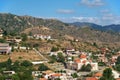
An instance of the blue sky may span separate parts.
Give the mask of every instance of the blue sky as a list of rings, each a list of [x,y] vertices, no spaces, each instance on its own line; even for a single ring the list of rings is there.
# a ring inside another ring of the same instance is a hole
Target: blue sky
[[[28,15],[36,17],[47,18],[55,18],[65,22],[90,22],[99,24],[103,25],[116,24],[120,24],[120,4],[119,6],[120,0],[0,0],[0,13],[10,13],[18,15]]]

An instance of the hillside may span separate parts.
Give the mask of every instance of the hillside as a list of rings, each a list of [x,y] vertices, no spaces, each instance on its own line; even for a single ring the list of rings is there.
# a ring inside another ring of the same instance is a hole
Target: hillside
[[[114,32],[118,32],[119,34],[120,30],[120,24],[114,24],[102,26],[103,25],[98,25],[93,23],[83,22],[75,22],[73,23],[68,23],[70,24],[78,27],[82,27],[87,26],[97,30],[105,31]]]
[[[88,27],[93,25],[91,25],[85,26],[86,23],[84,23],[83,27],[75,27],[75,25],[64,23],[58,20],[52,19],[45,19],[37,18],[29,16],[19,16],[11,14],[0,14],[0,28],[4,30],[7,34],[18,34],[22,32],[29,34],[30,33],[34,34],[38,33],[46,35],[51,35],[53,39],[54,38],[61,39],[65,40],[65,39],[69,40],[70,38],[74,39],[78,39],[85,42],[87,41],[88,42],[102,42],[115,43],[120,41],[120,36],[117,34],[113,34],[105,31],[101,31]]]

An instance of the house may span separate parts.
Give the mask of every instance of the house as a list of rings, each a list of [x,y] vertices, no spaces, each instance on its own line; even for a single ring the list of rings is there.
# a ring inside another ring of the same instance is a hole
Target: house
[[[14,39],[16,43],[19,43],[23,40],[19,37],[17,37]]]
[[[93,77],[88,77],[84,80],[99,80],[97,78]]]
[[[73,48],[67,48],[66,50],[66,54],[69,54],[67,55],[71,54],[75,54],[75,49]]]
[[[3,31],[0,27],[0,37],[4,36],[3,35]]]
[[[63,53],[63,51],[57,51],[55,52],[50,52],[50,56],[54,55],[57,56],[59,52],[60,53]]]
[[[11,48],[8,43],[0,43],[0,54],[7,54],[11,52]]]
[[[39,39],[46,40],[44,39],[49,40],[52,38],[50,37],[52,36],[48,35],[36,34],[35,34],[32,36],[36,39]]]
[[[120,75],[117,71],[113,70],[112,71],[114,78],[120,78]]]
[[[75,58],[74,61],[70,61],[66,63],[67,67],[67,68],[76,70],[80,70],[83,65],[85,65],[90,64],[92,68],[91,70],[93,71],[98,70],[98,63],[96,62],[92,62],[92,60],[88,60],[87,57],[87,55],[85,54],[81,54],[79,58]]]
[[[48,80],[45,78],[41,78],[38,80]]]
[[[3,74],[11,76],[16,73],[14,72],[16,71],[3,71]]]
[[[42,73],[41,71],[32,71],[32,76],[34,77],[36,77],[43,74]]]

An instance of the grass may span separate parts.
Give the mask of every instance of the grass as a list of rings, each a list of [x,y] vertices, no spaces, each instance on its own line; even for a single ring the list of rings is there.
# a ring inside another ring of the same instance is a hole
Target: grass
[[[37,61],[39,61],[43,60],[42,57],[35,53],[35,51],[31,50],[27,51],[23,50],[18,51],[20,50],[12,52],[10,55],[0,55],[0,62],[4,62],[5,61],[10,57],[14,63],[16,60],[22,61],[21,60]]]

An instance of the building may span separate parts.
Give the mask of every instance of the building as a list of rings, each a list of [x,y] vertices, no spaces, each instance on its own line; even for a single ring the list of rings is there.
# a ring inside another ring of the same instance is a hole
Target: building
[[[93,77],[88,77],[84,80],[99,80],[97,78]]]
[[[11,76],[16,73],[14,72],[16,71],[3,71],[3,74]]]
[[[68,55],[75,54],[75,49],[73,48],[67,48],[66,51],[67,56]]]
[[[42,75],[42,72],[40,71],[32,71],[32,76],[35,77],[39,77],[37,76]]]
[[[39,39],[46,40],[44,39],[49,40],[51,39],[51,36],[47,35],[35,34],[32,36],[36,39]]]
[[[0,54],[9,54],[11,52],[11,48],[8,43],[0,43]]]
[[[93,71],[98,70],[98,63],[96,62],[91,61],[93,60],[89,60],[88,61],[87,56],[86,54],[81,54],[79,58],[74,59],[74,61],[68,61],[66,64],[67,68],[75,70],[80,70],[83,65],[85,65],[90,64],[92,68],[91,70]]]

